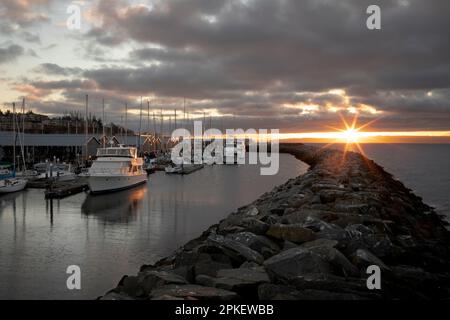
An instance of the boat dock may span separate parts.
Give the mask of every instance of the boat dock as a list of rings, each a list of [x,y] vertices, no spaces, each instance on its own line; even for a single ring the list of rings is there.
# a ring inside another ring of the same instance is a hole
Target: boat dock
[[[83,177],[79,177],[74,180],[68,181],[54,182],[49,184],[45,192],[45,199],[59,199],[63,198],[85,191],[89,189],[87,179]]]
[[[204,166],[203,164],[196,164],[194,165],[186,167],[185,165],[180,173],[180,174],[184,175],[192,173],[201,169],[205,167]]]

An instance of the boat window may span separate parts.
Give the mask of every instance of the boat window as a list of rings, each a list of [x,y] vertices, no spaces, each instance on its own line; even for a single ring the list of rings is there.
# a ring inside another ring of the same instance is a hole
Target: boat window
[[[97,156],[117,156],[132,157],[136,157],[136,148],[100,148],[98,149],[97,150]]]

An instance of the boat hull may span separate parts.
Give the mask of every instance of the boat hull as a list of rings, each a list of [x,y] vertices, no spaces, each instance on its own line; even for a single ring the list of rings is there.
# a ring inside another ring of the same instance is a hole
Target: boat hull
[[[19,179],[19,180],[12,184],[6,184],[5,181],[1,181],[3,182],[0,186],[0,194],[16,192],[25,189],[25,188],[27,184],[27,180],[21,179]]]
[[[89,188],[93,194],[104,193],[118,191],[130,188],[147,182],[147,174],[140,174],[138,175],[121,175],[99,176],[95,176],[91,175],[88,179]]]

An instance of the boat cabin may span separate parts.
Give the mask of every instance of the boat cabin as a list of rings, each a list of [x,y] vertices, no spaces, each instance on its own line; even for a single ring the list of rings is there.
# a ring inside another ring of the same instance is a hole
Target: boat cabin
[[[120,157],[137,158],[137,149],[133,147],[111,147],[107,148],[101,148],[97,149],[97,157]]]

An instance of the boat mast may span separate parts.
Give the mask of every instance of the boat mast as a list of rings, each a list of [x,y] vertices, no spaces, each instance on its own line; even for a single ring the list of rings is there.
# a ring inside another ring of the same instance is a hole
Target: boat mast
[[[25,171],[26,169],[25,157],[24,148],[24,139],[25,121],[25,98],[23,98],[22,105],[22,134],[20,140],[21,147],[21,151],[23,166],[23,170],[21,171]]]
[[[16,168],[16,158],[15,160],[16,154],[16,134],[15,136],[16,126],[15,109],[15,103],[14,101],[12,105],[13,107],[13,172],[15,172]]]
[[[127,117],[127,109],[128,111],[127,103],[125,103],[125,129],[124,127],[125,135],[124,144],[127,145],[128,139],[128,135],[127,120],[128,120]]]
[[[160,135],[162,139],[163,134],[162,129],[163,131],[163,110],[161,105],[160,116],[161,114],[160,121]]]
[[[142,117],[142,110],[143,106],[142,99],[142,95],[141,97],[140,110],[140,114],[139,127],[138,140],[136,144],[139,152],[140,149],[140,145],[141,133]]]
[[[86,162],[88,159],[88,95],[86,95],[85,108],[85,152]]]
[[[183,100],[183,114],[184,112],[183,119],[184,117],[183,121],[183,123],[184,121],[183,126],[186,127],[186,110],[185,101],[185,97]]]
[[[105,107],[104,98],[102,98],[102,136],[103,144],[103,148],[105,148],[105,138],[106,140],[105,133]]]

